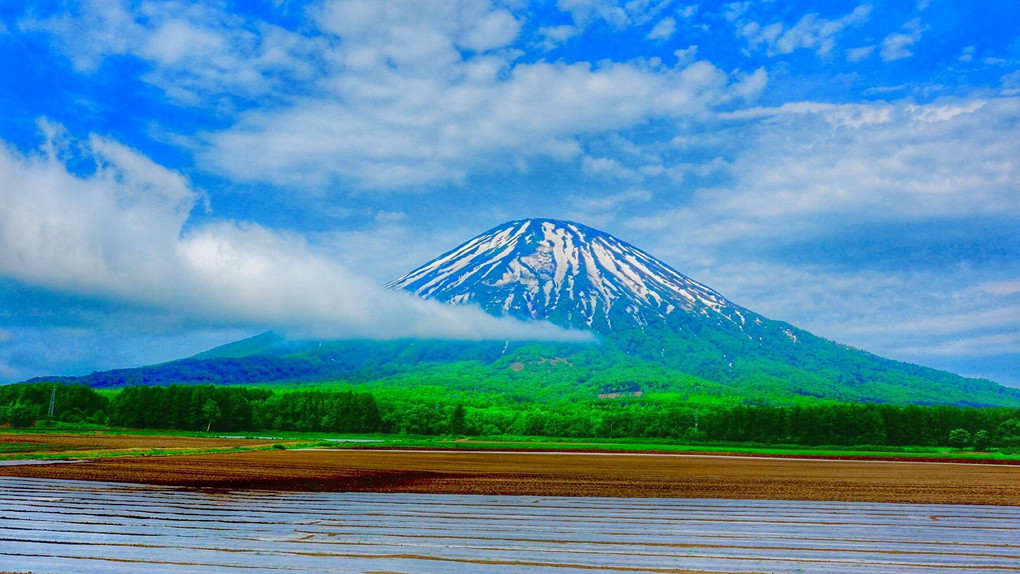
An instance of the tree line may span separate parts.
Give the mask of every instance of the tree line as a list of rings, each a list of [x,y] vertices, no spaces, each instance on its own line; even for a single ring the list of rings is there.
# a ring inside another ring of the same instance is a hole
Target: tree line
[[[0,423],[22,428],[47,418],[51,396],[55,405],[52,420],[133,428],[221,431],[279,430],[349,433],[400,433],[420,435],[523,435],[574,438],[646,438],[764,444],[987,447],[1020,448],[1020,409],[877,404],[823,403],[804,405],[695,405],[647,400],[544,403],[524,402],[464,404],[459,398],[416,397],[413,390],[379,399],[371,393],[348,390],[311,390],[277,391],[261,388],[204,385],[130,386],[108,397],[87,386],[37,383],[0,386]]]

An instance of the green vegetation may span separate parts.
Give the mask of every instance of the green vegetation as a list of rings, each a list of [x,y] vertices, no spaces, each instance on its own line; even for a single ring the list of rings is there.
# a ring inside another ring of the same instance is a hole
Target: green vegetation
[[[535,436],[606,440],[639,439],[689,444],[849,446],[859,449],[915,446],[1014,450],[1020,447],[1020,409],[906,405],[830,403],[775,405],[693,403],[675,395],[634,396],[626,395],[601,400],[540,402],[482,394],[472,394],[428,386],[413,390],[380,389],[372,392],[341,388],[315,390],[173,385],[166,387],[129,387],[109,397],[81,385],[57,386],[54,422],[124,427],[224,432],[263,430],[267,431],[337,433],[380,433],[413,436]],[[23,413],[29,421],[44,421],[53,384],[0,385],[0,422],[24,427]]]
[[[218,348],[192,358],[147,367],[109,371],[78,377],[46,379],[104,389],[138,386],[193,385],[220,385],[294,387],[337,383],[362,390],[413,393],[423,387],[443,388],[446,392],[468,396],[506,397],[507,401],[549,403],[564,401],[587,402],[607,394],[675,395],[690,403],[812,404],[822,401],[934,405],[1020,407],[1020,390],[888,359],[836,344],[782,323],[748,317],[740,332],[733,323],[703,324],[704,319],[676,316],[668,324],[650,325],[643,329],[622,327],[597,343],[474,342],[422,340],[293,342],[268,334]]]

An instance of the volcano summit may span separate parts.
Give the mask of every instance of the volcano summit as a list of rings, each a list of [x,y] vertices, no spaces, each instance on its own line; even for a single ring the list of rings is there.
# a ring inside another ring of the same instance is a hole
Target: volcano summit
[[[477,303],[489,313],[552,321],[569,327],[588,327],[601,332],[611,331],[616,317],[641,326],[664,319],[675,312],[743,318],[742,310],[715,291],[687,277],[643,251],[604,232],[573,222],[545,219],[523,219],[497,226],[418,268],[386,286],[409,290],[424,298],[453,303]]]

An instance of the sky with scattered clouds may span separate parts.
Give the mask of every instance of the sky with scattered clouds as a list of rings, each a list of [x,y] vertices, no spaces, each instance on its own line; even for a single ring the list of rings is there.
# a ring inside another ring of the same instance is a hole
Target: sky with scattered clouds
[[[1020,5],[1011,0],[677,2],[668,0],[607,1],[380,0],[254,1],[40,0],[0,3],[0,383],[177,359],[270,328],[313,337],[570,338],[572,334],[423,302],[379,286],[505,220],[529,217],[569,218],[604,230],[645,250],[746,307],[834,340],[895,358],[1020,386]]]

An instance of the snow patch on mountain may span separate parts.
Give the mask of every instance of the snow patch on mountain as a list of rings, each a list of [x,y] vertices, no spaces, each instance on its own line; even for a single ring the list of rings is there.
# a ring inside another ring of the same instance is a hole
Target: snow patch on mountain
[[[523,219],[509,222],[485,232],[387,285],[391,288],[409,290],[424,298],[460,304],[474,303],[495,314],[520,316],[600,329],[612,328],[611,317],[621,312],[641,327],[681,310],[687,313],[718,316],[740,327],[744,325],[747,312],[708,287],[689,278],[643,251],[604,232],[573,222],[548,219]]]

